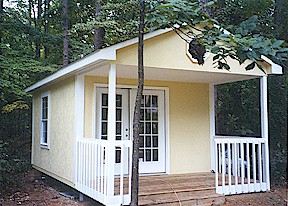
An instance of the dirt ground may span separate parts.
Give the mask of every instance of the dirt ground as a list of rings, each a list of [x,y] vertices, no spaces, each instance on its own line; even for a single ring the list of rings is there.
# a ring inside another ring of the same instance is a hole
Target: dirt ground
[[[39,206],[55,206],[59,205],[64,206],[72,205],[79,206],[95,206],[101,205],[91,199],[87,197],[84,197],[84,201],[80,202],[77,198],[78,194],[58,183],[49,178],[43,176],[42,174],[35,170],[32,170],[24,174],[20,186],[14,189],[12,193],[3,197],[0,196],[0,206],[12,206],[16,205]],[[259,193],[240,195],[226,196],[226,201],[224,205],[231,206],[246,206],[244,205],[260,206],[264,205],[287,206],[288,195],[288,191],[285,187],[281,187],[271,188],[271,192]],[[63,192],[67,192],[64,195]]]

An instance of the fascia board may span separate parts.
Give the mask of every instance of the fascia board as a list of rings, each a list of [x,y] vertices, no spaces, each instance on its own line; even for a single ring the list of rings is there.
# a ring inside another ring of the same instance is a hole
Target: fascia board
[[[274,62],[267,57],[263,55],[261,55],[261,59],[262,59],[266,62],[271,65],[271,74],[283,74],[283,70],[282,66],[279,65],[274,63]]]

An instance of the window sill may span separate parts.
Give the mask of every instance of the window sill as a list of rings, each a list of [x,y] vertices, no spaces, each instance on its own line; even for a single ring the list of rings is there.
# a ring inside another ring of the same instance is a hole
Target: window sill
[[[40,144],[40,148],[42,149],[46,149],[49,150],[49,149],[48,145],[44,144]]]

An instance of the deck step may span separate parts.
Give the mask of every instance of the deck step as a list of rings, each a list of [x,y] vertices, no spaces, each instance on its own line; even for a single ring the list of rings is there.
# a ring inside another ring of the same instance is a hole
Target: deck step
[[[215,188],[201,188],[203,189],[193,190],[179,190],[174,192],[173,190],[165,193],[163,192],[147,194],[146,195],[142,194],[139,195],[139,205],[146,206],[158,205],[165,206],[179,206],[181,201],[181,205],[191,205],[189,206],[196,205],[220,205],[224,203],[226,198],[222,195],[220,195],[215,193]]]

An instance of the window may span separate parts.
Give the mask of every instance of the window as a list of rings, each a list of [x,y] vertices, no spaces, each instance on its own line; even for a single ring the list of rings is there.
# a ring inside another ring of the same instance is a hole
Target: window
[[[49,112],[50,96],[50,92],[46,92],[41,95],[41,130],[40,128],[41,134],[40,139],[40,143],[42,147],[48,148],[49,138],[49,120],[50,116]]]

